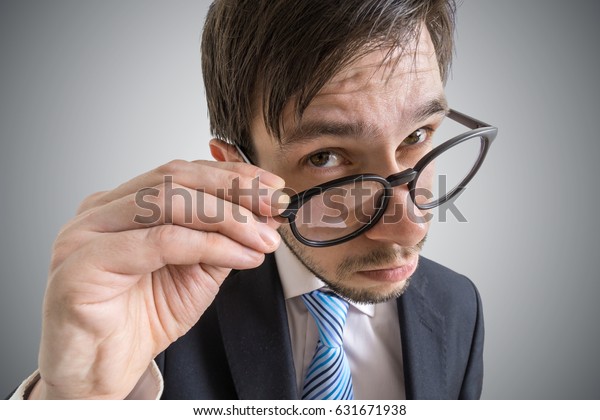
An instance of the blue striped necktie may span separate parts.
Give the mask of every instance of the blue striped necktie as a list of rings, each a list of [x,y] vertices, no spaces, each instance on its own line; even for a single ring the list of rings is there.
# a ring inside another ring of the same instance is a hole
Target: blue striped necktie
[[[304,383],[302,399],[307,400],[350,400],[354,398],[351,374],[347,358],[343,348],[343,333],[348,307],[348,303],[332,293],[316,290],[302,296],[304,303],[315,320],[319,333],[319,338],[314,356],[308,368]]]

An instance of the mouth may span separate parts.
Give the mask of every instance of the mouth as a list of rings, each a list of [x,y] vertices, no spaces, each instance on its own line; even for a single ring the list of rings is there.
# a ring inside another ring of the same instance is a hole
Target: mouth
[[[416,256],[402,264],[392,266],[379,269],[357,271],[357,274],[366,277],[371,280],[379,282],[392,283],[405,281],[416,271],[418,257]]]

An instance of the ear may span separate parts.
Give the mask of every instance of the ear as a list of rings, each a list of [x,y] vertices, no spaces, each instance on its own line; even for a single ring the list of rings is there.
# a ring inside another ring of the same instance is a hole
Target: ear
[[[212,139],[209,144],[210,150],[212,155],[214,159],[220,162],[243,162],[236,149],[234,146],[223,141],[218,139]]]

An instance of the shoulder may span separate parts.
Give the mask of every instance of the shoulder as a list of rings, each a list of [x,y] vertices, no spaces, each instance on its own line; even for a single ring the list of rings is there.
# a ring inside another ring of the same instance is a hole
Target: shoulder
[[[426,301],[429,306],[436,309],[441,315],[448,316],[467,316],[471,317],[480,312],[481,308],[480,296],[475,285],[469,278],[427,258],[421,256],[419,259],[419,264],[409,288],[422,299]]]
[[[423,282],[419,285],[424,292],[429,293],[439,294],[444,298],[450,297],[470,296],[477,292],[476,286],[468,277],[427,258],[420,256],[417,271],[415,274],[416,279],[421,278]]]

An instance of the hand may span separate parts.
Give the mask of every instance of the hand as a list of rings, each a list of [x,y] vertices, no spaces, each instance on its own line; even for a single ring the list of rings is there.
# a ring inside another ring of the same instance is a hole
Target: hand
[[[32,396],[42,398],[98,398],[123,399],[131,391],[154,357],[191,328],[215,298],[221,284],[232,269],[249,269],[262,264],[264,254],[275,251],[281,239],[275,230],[280,224],[272,217],[278,213],[272,206],[276,190],[284,186],[283,180],[256,167],[241,163],[193,162],[175,161],[135,178],[112,191],[92,195],[83,202],[76,218],[64,227],[55,241],[44,305],[39,367],[41,378]],[[239,179],[239,192],[258,186],[256,178],[260,180],[261,195],[235,194],[234,180]],[[172,223],[164,223],[169,214],[169,203],[172,201]],[[168,194],[177,188],[181,188],[171,201]],[[160,211],[149,216],[149,208]],[[172,185],[164,180],[172,176]],[[220,213],[220,221],[213,220]]]

